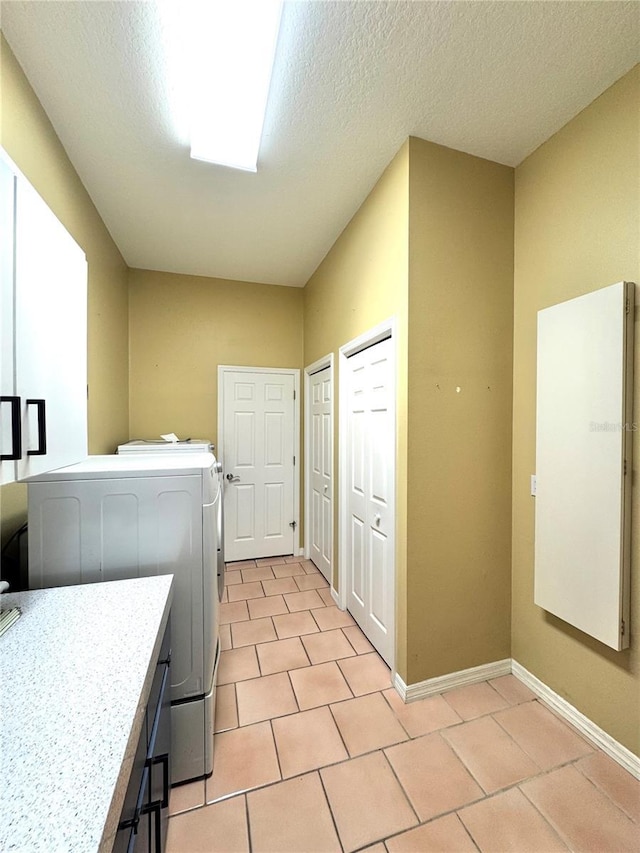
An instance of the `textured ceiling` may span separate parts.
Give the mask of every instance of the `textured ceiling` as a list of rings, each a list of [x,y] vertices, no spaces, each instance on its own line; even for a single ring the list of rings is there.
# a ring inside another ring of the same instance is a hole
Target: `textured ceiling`
[[[166,67],[162,25],[154,2],[10,1],[1,3],[1,27],[126,262],[135,267],[303,287],[407,136],[414,135],[505,164],[516,165],[640,60],[640,4],[636,2],[343,2],[286,2],[257,175],[190,160],[188,146],[171,114],[171,86]]]

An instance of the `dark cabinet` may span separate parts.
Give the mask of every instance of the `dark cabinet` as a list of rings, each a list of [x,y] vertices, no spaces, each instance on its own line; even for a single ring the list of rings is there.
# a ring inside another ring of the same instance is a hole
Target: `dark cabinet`
[[[114,846],[112,853],[163,853],[166,841],[170,776],[171,718],[170,709],[170,684],[169,673],[171,652],[170,641],[170,628],[168,623],[163,641],[149,698]]]

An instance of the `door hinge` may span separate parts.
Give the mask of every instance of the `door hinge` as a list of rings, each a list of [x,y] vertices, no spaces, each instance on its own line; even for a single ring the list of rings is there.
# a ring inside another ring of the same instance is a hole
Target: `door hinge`
[[[627,474],[627,463],[626,458],[623,463],[623,475],[626,476]]]
[[[625,621],[623,620],[621,621],[621,625],[620,632],[621,636],[624,636],[625,634]]]
[[[626,298],[625,309],[625,313],[628,314],[630,313],[630,301],[629,297]]]
[[[294,455],[293,460],[293,465],[295,468],[296,462],[296,458]]]
[[[298,523],[294,520],[295,521],[290,522],[289,525],[294,531],[295,531],[297,524]]]
[[[293,399],[296,400],[296,392],[294,388],[293,395]],[[628,306],[628,302],[627,300],[627,304]]]

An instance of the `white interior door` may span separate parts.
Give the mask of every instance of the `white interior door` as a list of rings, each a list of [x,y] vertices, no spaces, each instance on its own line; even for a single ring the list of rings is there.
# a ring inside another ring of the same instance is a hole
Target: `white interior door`
[[[309,484],[307,496],[309,511],[308,517],[310,526],[309,556],[330,584],[332,580],[332,520],[333,516],[332,427],[332,406],[333,392],[332,369],[328,366],[309,377],[308,394],[309,417],[307,422],[310,429],[309,458],[306,462],[309,466]]]
[[[347,498],[346,553],[347,607],[374,646],[389,665],[393,667],[394,631],[394,597],[395,575],[394,546],[395,512],[394,501],[395,445],[394,431],[395,402],[392,340],[388,338],[346,359],[347,406],[346,453]]]
[[[292,372],[238,370],[221,368],[222,451],[225,480],[224,548],[226,562],[293,553],[297,515],[294,499],[295,456],[297,452],[295,441],[295,378]]]

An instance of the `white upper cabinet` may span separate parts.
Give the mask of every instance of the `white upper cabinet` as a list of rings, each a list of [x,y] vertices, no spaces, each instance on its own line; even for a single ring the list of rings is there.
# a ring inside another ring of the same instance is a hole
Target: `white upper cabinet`
[[[84,253],[31,185],[8,161],[0,159],[2,250],[2,401],[0,405],[1,483],[11,482],[79,461],[87,456],[87,263]]]
[[[14,355],[14,223],[15,177],[14,173],[7,163],[0,159],[0,332],[1,336],[0,369],[0,452],[2,456],[0,463],[0,484],[15,480],[15,462],[4,458],[20,451],[19,445],[13,445],[20,440],[21,432],[19,427],[20,409],[15,394]]]

